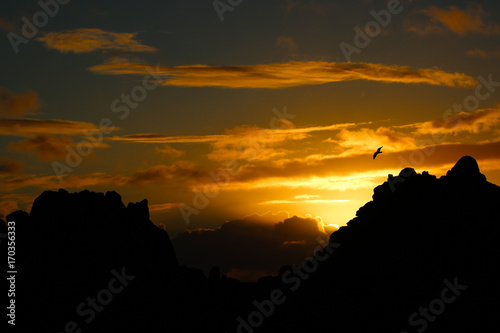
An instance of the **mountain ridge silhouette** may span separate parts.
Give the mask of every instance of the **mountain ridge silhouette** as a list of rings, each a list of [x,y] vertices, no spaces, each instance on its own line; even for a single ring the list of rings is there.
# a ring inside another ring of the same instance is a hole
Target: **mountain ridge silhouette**
[[[49,332],[64,332],[67,322],[74,321],[83,332],[307,332],[478,332],[497,328],[495,317],[499,309],[500,290],[494,266],[500,256],[500,187],[487,181],[474,158],[464,155],[446,175],[439,178],[407,168],[374,189],[373,200],[360,207],[353,219],[330,236],[330,245],[338,244],[334,251],[327,248],[318,252],[325,259],[309,274],[304,267],[283,266],[276,276],[263,277],[255,283],[245,283],[223,276],[216,267],[206,277],[199,269],[180,266],[169,236],[149,220],[147,200],[125,206],[117,192],[98,193],[87,191],[69,193],[64,190],[44,192],[35,200],[30,214],[19,210],[7,216],[7,221],[16,221],[18,313],[18,324],[23,330],[34,329]],[[106,287],[114,273],[124,270],[135,278],[88,323],[76,313],[77,306]],[[468,286],[442,311],[425,322],[419,310],[438,301],[446,282]],[[276,289],[282,293],[280,304],[267,303]],[[418,314],[418,325],[409,321],[414,312]],[[257,303],[270,305],[260,309]]]

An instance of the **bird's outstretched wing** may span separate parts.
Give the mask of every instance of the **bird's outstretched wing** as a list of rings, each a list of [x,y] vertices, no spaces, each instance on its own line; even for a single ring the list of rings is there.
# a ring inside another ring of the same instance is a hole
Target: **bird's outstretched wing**
[[[375,153],[373,155],[373,159],[375,159],[378,154],[383,152],[380,150],[384,147],[382,146],[380,147],[379,147]]]

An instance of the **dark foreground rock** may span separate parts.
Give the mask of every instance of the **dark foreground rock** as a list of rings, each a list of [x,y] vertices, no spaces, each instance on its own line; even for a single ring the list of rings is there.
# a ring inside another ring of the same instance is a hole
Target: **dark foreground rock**
[[[35,200],[30,214],[19,211],[7,216],[7,221],[16,221],[17,275],[16,324],[22,331],[53,332],[224,332],[473,332],[497,331],[500,291],[496,269],[500,256],[500,187],[488,182],[472,157],[463,157],[447,174],[439,179],[425,172],[420,174],[409,168],[374,189],[373,200],[359,209],[354,219],[331,235],[329,246],[303,262],[302,267],[284,266],[277,276],[261,278],[257,283],[243,283],[220,275],[220,271],[215,267],[206,278],[200,270],[180,266],[167,233],[155,227],[150,220],[146,201],[125,207],[116,192],[96,193],[86,191],[72,194],[65,191],[45,192]]]

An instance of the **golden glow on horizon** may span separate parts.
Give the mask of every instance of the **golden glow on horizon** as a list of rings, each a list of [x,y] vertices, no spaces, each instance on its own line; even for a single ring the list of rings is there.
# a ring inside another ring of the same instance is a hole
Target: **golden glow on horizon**
[[[500,51],[490,45],[500,34],[500,25],[489,12],[495,6],[471,4],[461,6],[418,5],[380,38],[412,39],[412,50],[385,50],[375,47],[352,62],[335,57],[322,41],[352,36],[352,24],[336,31],[324,31],[314,41],[270,30],[277,48],[263,52],[258,44],[270,39],[254,30],[249,50],[232,55],[225,52],[227,40],[216,38],[221,48],[193,53],[191,48],[171,48],[169,43],[190,40],[189,29],[153,36],[151,31],[126,30],[115,22],[109,22],[108,31],[91,26],[74,30],[69,26],[39,34],[32,42],[44,47],[33,48],[33,59],[46,59],[44,66],[23,66],[11,71],[5,82],[18,82],[18,77],[31,77],[24,86],[0,87],[0,132],[6,143],[0,159],[0,215],[13,208],[25,209],[41,191],[65,188],[72,192],[86,189],[105,192],[111,188],[122,194],[125,201],[150,200],[150,212],[159,220],[169,220],[185,228],[178,206],[191,204],[208,188],[216,195],[206,195],[208,203],[197,215],[203,225],[232,214],[235,219],[253,212],[286,210],[288,215],[309,216],[329,230],[349,221],[359,207],[371,199],[373,189],[407,166],[439,176],[444,175],[462,155],[475,156],[483,173],[492,171],[492,182],[500,183],[500,107],[496,56]],[[429,34],[461,41],[453,47],[438,47],[429,59],[424,51]],[[286,6],[297,7],[293,15],[317,15],[318,11],[301,10],[314,5],[288,0]],[[60,178],[53,169],[54,162],[69,166]],[[206,30],[208,40],[218,35],[210,23]],[[284,213],[255,218],[261,220],[284,218]],[[109,132],[101,131],[101,120],[110,120]],[[90,154],[78,153],[84,149],[82,142],[93,145]],[[385,147],[375,162],[371,157],[376,148]],[[76,75],[67,81],[66,65]],[[330,13],[328,7],[321,7],[322,15]],[[225,179],[215,179],[214,175],[229,175]],[[463,103],[464,109],[455,109],[456,103]],[[449,63],[450,53],[457,58]]]

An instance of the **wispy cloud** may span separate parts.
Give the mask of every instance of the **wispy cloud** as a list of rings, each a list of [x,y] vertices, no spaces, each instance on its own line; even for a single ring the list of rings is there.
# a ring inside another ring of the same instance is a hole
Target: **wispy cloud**
[[[162,85],[169,86],[205,87],[278,89],[301,86],[325,84],[335,82],[358,80],[373,81],[387,83],[424,84],[439,86],[458,87],[473,87],[478,83],[474,78],[462,73],[450,73],[437,68],[415,69],[405,66],[364,63],[342,63],[315,61],[238,66],[222,66],[192,65],[172,67],[158,67],[157,75],[166,77]],[[131,74],[144,75],[148,73],[146,64],[115,61],[91,67],[90,70],[96,73],[118,75]]]
[[[180,157],[185,154],[185,152],[181,150],[176,149],[171,146],[167,144],[165,144],[159,147],[156,147],[156,151],[162,154],[173,158],[177,158]]]
[[[21,116],[27,114],[31,114],[39,108],[39,98],[37,93],[33,91],[27,91],[20,93],[14,93],[14,92],[0,87],[0,115],[7,116]]]
[[[50,49],[54,49],[60,52],[87,53],[95,51],[107,51],[130,52],[153,52],[158,51],[154,48],[143,44],[136,40],[137,33],[119,33],[106,31],[99,29],[81,28],[83,29],[68,30],[57,32],[46,33],[36,40],[44,43]]]
[[[82,131],[98,131],[97,127],[91,123],[73,121],[63,120],[58,120],[50,119],[52,120],[29,119],[0,119],[0,135],[27,136],[41,134],[73,135],[82,135]]]
[[[339,145],[344,150],[336,156],[343,157],[352,155],[367,154],[373,154],[373,147],[384,146],[384,151],[398,152],[424,148],[421,143],[420,139],[431,134],[457,134],[461,132],[466,132],[476,134],[489,132],[500,125],[500,107],[488,109],[480,109],[473,112],[465,112],[449,115],[447,119],[439,118],[434,120],[404,125],[399,125],[391,127],[379,127],[375,129],[369,128],[362,128],[358,130],[352,130],[345,128],[340,130],[335,138],[330,138],[324,141]],[[315,155],[310,157],[313,159]],[[443,143],[439,142],[435,144]]]
[[[3,179],[0,178],[0,185],[3,191],[11,192],[23,188],[34,187],[43,190],[57,190],[60,188],[65,188],[69,189],[74,188],[87,188],[91,186],[100,186],[105,185],[122,186],[127,184],[127,178],[122,176],[111,175],[103,173],[94,173],[82,176],[74,175],[66,177],[61,183],[57,175],[45,175],[25,174]]]
[[[319,195],[303,194],[302,195],[298,195],[294,196],[294,199],[303,199],[307,200],[314,199],[320,197]]]
[[[194,165],[185,161],[180,161],[173,165],[159,165],[150,167],[144,170],[137,171],[135,174],[127,178],[127,184],[136,185],[144,185],[154,183],[161,183],[168,179],[185,180],[194,180],[199,178],[206,177],[206,173],[203,172]]]
[[[61,160],[65,159],[68,153],[67,147],[77,148],[77,144],[71,137],[61,136],[60,137],[48,134],[32,135],[26,140],[23,141],[10,143],[8,147],[11,150],[32,153],[36,154],[38,158],[49,161],[54,160]],[[110,147],[106,144],[94,142],[92,144],[92,148],[105,148]]]
[[[145,133],[147,134],[135,134],[120,136],[114,136],[108,139],[115,141],[129,142],[142,143],[152,143],[156,144],[161,143],[206,143],[213,142],[224,139],[226,137],[223,135],[217,135],[195,136],[172,136],[157,134]]]
[[[427,8],[415,12],[426,18],[414,18],[406,20],[407,30],[422,35],[436,33],[452,32],[461,35],[473,33],[488,35],[493,35],[500,34],[500,26],[495,23],[491,23],[485,22],[488,14],[479,3],[470,3],[466,9],[461,9],[454,6],[450,6],[446,9],[442,9],[436,6],[432,6]]]
[[[208,156],[211,160],[220,161],[240,160],[241,159],[257,161],[265,161],[286,155],[285,149],[275,149],[277,145],[287,140],[300,140],[307,136],[307,132],[292,132],[285,130],[265,130],[255,126],[240,126],[230,130],[226,130],[225,137],[211,143],[212,151]],[[293,128],[292,124],[287,122],[288,125]]]
[[[12,191],[23,188],[30,187],[34,187],[46,190],[56,190],[60,188],[86,188],[92,186],[107,186],[112,185],[116,187],[127,186],[143,186],[153,184],[163,184],[168,180],[181,184],[188,184],[191,182],[199,182],[199,179],[209,180],[207,174],[189,162],[184,161],[180,161],[172,165],[157,165],[139,170],[130,175],[110,174],[101,172],[82,175],[64,175],[62,182],[57,175],[45,175],[25,174],[19,173],[23,165],[10,160],[0,160],[0,176],[7,176],[5,177],[0,177],[0,188],[5,191]]]
[[[360,189],[372,189],[386,179],[389,173],[399,172],[401,168],[401,157],[408,157],[413,151],[428,148],[427,145],[405,150],[394,151],[388,150],[384,152],[384,158],[373,164],[372,159],[373,152],[364,154],[334,155],[316,155],[312,160],[308,157],[291,159],[278,163],[262,165],[248,164],[240,167],[237,174],[231,178],[231,182],[224,187],[227,191],[277,188],[340,191]],[[472,155],[479,161],[498,158],[498,151],[500,151],[500,142],[487,142],[482,144],[447,143],[434,146],[432,158],[425,159],[424,163],[418,166],[426,170],[439,173],[442,169],[447,170],[452,167],[462,155]],[[192,191],[202,191],[208,180],[201,178],[192,182]],[[500,168],[500,163],[496,168]]]
[[[306,203],[304,204],[317,203],[338,203],[347,202],[350,200],[330,200],[316,199],[312,199],[310,200],[271,200],[260,202],[259,204],[263,205],[284,204],[299,204]]]
[[[157,134],[136,134],[121,136],[114,136],[109,139],[115,141],[142,143],[217,143],[223,145],[229,145],[241,143],[243,137],[250,141],[256,138],[267,143],[280,142],[287,140],[297,140],[305,138],[309,134],[313,132],[328,131],[333,131],[345,128],[368,124],[371,122],[364,122],[362,123],[345,123],[322,126],[315,126],[295,128],[268,129],[264,129],[254,126],[239,126],[233,129],[228,129],[225,134],[197,136],[186,135],[184,136],[172,136]]]
[[[149,205],[149,211],[152,212],[165,211],[179,206],[183,204],[181,203],[164,203],[162,204],[157,204]]]
[[[6,158],[4,158],[0,157],[0,177],[11,175],[18,174],[21,172],[24,167],[24,164],[18,161]]]
[[[479,49],[475,49],[467,51],[467,55],[473,57],[477,57],[485,59],[496,58],[500,58],[500,50],[494,51],[490,51]]]
[[[325,160],[317,170],[321,168],[320,172],[324,175],[316,175],[313,170],[308,170],[310,166],[305,163],[301,167],[297,161],[294,166],[300,166],[302,170],[283,170],[279,176],[270,176],[276,174],[269,169],[279,169],[275,167],[264,169],[258,166],[243,171],[243,179],[234,179],[224,190],[232,191],[260,189],[297,189],[316,190],[339,191],[366,189],[371,189],[378,185],[386,179],[388,174],[395,171],[390,169],[376,170],[372,170],[364,172],[352,172],[352,165],[350,172],[343,173],[339,172],[336,176],[335,171],[325,169],[325,165],[331,165],[336,164],[329,160]],[[292,203],[298,203],[297,201],[289,200],[276,200],[269,202],[273,204]],[[322,203],[326,203],[321,200],[313,200],[310,202]],[[198,192],[202,187],[195,188]]]
[[[256,126],[239,126],[233,129],[226,130],[224,134],[199,136],[171,136],[156,134],[135,134],[123,136],[116,136],[109,138],[109,140],[133,143],[205,143],[210,145],[212,151],[207,155],[210,160],[217,161],[246,160],[255,162],[272,160],[284,156],[290,152],[283,148],[278,148],[278,146],[293,141],[301,140],[308,137],[314,132],[333,131],[337,131],[344,128],[349,128],[369,124],[369,122],[359,123],[345,123],[322,126],[315,126],[295,128],[293,124],[282,119],[283,128],[273,129],[263,129]]]
[[[472,113],[464,112],[451,115],[445,120],[441,118],[436,120],[413,124],[408,126],[416,127],[418,135],[419,134],[457,133],[462,132],[477,133],[489,131],[500,125],[500,104],[497,108],[485,109],[479,109]]]
[[[407,150],[416,148],[417,146],[415,139],[411,134],[407,134],[400,132],[388,127],[380,127],[376,129],[363,128],[359,130],[353,131],[345,129],[341,130],[338,134],[339,140],[330,140],[328,141],[338,143],[345,151],[339,156],[346,156],[354,154],[372,154],[374,147],[384,146],[386,150],[399,151]]]

